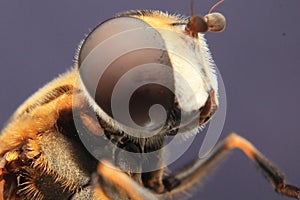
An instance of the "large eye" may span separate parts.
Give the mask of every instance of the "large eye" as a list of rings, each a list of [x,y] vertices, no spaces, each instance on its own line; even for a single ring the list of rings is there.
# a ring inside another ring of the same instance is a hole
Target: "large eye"
[[[146,23],[139,19],[127,17],[111,19],[101,24],[90,33],[83,44],[79,54],[79,65],[80,77],[90,99],[95,102],[97,108],[106,115],[119,123],[131,129],[139,129],[149,131],[158,130],[164,127],[172,109],[174,104],[174,84],[173,73],[168,54],[164,45],[164,42],[159,32],[152,28]]]
[[[165,70],[162,65],[160,58],[163,52],[155,49],[141,49],[124,54],[112,62],[104,72],[99,81],[97,86],[95,100],[98,105],[111,117],[126,125],[133,125],[129,123],[127,109],[133,122],[142,127],[147,127],[150,129],[155,129],[161,127],[165,122],[168,114],[172,108],[174,96],[172,92],[167,86],[172,87],[172,74],[171,70]],[[151,107],[155,105],[161,105],[164,110],[158,108],[151,111]],[[152,114],[152,117],[148,116]],[[166,113],[162,115],[165,111]]]
[[[203,33],[208,31],[208,26],[206,21],[204,17],[200,16],[192,16],[189,20],[188,24],[186,26],[186,31],[194,33]]]

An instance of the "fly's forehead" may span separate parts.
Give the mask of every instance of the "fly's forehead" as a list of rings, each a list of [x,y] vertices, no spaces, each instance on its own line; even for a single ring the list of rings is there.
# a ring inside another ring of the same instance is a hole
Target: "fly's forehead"
[[[156,130],[165,126],[175,107],[186,112],[192,112],[200,109],[208,99],[209,93],[212,89],[217,95],[217,85],[211,57],[203,37],[198,40],[192,38],[184,33],[184,28],[172,26],[172,22],[176,22],[176,17],[156,12],[145,14],[126,14],[109,20],[101,24],[90,33],[84,42],[80,50],[78,59],[81,83],[85,93],[91,104],[100,116],[106,121],[122,130],[146,132]],[[160,105],[154,109],[152,105]]]

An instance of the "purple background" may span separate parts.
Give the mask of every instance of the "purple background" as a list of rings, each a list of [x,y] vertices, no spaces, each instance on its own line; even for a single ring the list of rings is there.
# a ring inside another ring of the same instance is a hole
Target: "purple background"
[[[300,105],[300,92],[298,88],[300,84],[300,28],[299,24],[300,14],[299,10],[300,4],[299,0],[258,0],[238,1],[228,0],[217,9],[226,16],[228,24],[226,30],[222,33],[207,33],[207,39],[215,61],[221,71],[226,87],[228,102],[228,108],[227,118],[223,132],[223,137],[233,130],[252,141],[263,153],[277,164],[288,177],[289,182],[300,186],[300,125],[299,121]],[[119,12],[134,9],[156,9],[189,15],[189,1],[180,0],[164,1],[159,0],[145,1],[122,0],[106,1],[87,0],[83,1],[74,0],[58,1],[10,1],[0,1],[0,54],[1,62],[0,85],[0,125],[4,125],[11,114],[26,98],[44,84],[71,66],[74,53],[80,41],[89,30],[102,21]],[[197,195],[194,199],[200,198],[205,200],[224,199],[241,199],[245,200],[262,199],[289,199],[276,194],[258,171],[244,155],[238,151],[234,151],[209,178],[202,187],[196,189]],[[215,2],[206,0],[195,1],[195,12],[205,14]]]

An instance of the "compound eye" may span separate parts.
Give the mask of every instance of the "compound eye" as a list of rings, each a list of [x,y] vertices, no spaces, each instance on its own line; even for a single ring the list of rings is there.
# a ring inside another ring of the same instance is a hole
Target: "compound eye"
[[[122,130],[138,132],[146,131],[159,130],[164,126],[168,115],[172,107],[174,99],[173,88],[174,86],[173,73],[168,54],[165,47],[163,39],[158,31],[140,19],[129,17],[121,17],[111,19],[101,24],[92,31],[85,40],[80,50],[78,62],[80,79],[86,96],[103,120],[117,122]]]
[[[224,30],[226,25],[226,20],[224,16],[222,14],[218,13],[212,13],[205,15],[204,18],[206,22],[208,27],[208,31],[216,32],[220,32]]]
[[[132,128],[135,127],[128,122],[128,117],[131,117],[133,123],[140,127],[143,127],[150,130],[160,128],[166,120],[167,114],[170,110],[173,103],[174,95],[169,88],[172,88],[172,82],[160,81],[163,80],[171,80],[172,78],[171,67],[167,71],[158,61],[162,54],[161,50],[149,49],[140,49],[125,54],[119,57],[107,67],[98,83],[95,96],[95,100],[98,105],[104,111],[111,117],[121,123]]]
[[[186,30],[187,32],[196,33],[203,33],[208,31],[208,27],[204,17],[200,16],[192,16],[189,20],[188,24],[187,25]]]

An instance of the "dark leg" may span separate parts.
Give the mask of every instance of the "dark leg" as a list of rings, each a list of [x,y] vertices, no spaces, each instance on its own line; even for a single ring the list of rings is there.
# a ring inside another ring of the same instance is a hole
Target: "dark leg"
[[[272,163],[263,155],[248,141],[240,136],[235,134],[231,134],[226,138],[222,141],[218,143],[214,149],[205,159],[197,160],[193,163],[170,175],[163,180],[166,190],[163,196],[167,196],[169,192],[173,194],[177,194],[191,187],[201,179],[213,166],[217,165],[220,160],[230,151],[237,148],[243,151],[249,159],[255,163],[262,171],[265,176],[274,188],[276,192],[280,193],[286,196],[295,198],[300,200],[300,189],[294,186],[286,184],[286,181],[284,176],[274,164]]]

